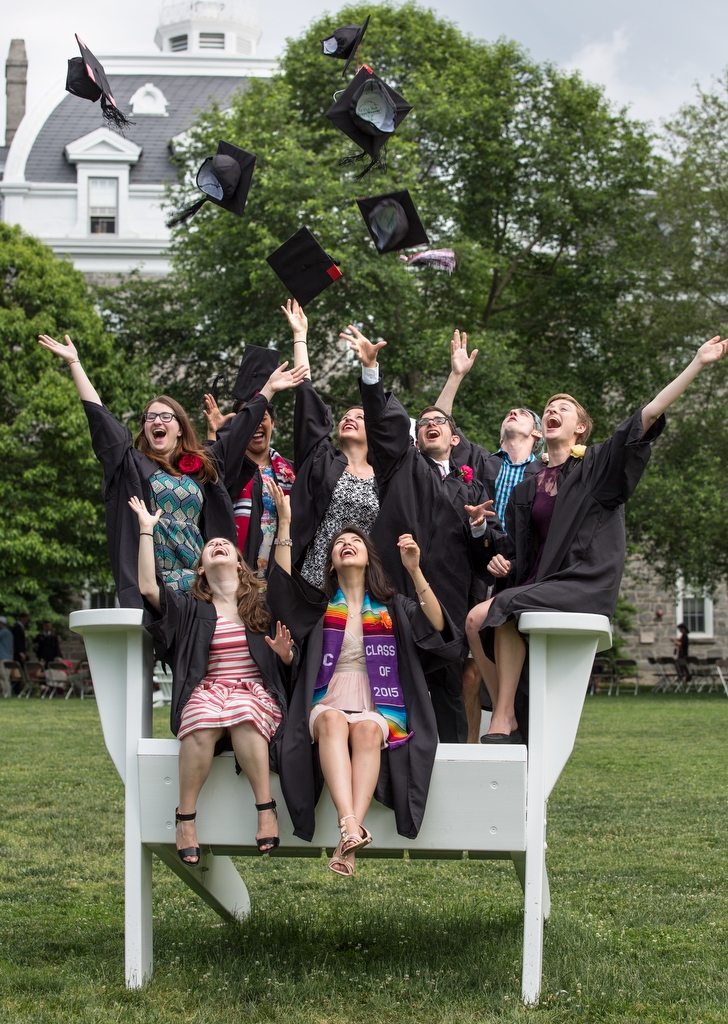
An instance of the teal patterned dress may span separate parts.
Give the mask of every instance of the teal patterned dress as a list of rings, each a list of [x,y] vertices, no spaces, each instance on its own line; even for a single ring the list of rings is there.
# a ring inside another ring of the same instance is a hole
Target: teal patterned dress
[[[196,576],[196,572],[204,542],[199,526],[203,502],[203,494],[199,485],[190,477],[184,474],[178,480],[159,468],[149,480],[151,493],[150,502],[152,512],[162,509],[162,515],[154,528],[154,544],[157,568],[169,588],[181,591],[189,591]]]

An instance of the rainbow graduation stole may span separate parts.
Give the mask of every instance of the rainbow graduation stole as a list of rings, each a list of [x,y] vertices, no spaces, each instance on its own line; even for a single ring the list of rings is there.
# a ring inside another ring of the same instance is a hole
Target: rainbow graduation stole
[[[366,592],[362,610],[363,639],[367,670],[373,701],[379,714],[383,716],[389,727],[388,743],[390,748],[401,746],[415,734],[407,731],[407,715],[398,673],[396,640],[393,631],[392,620],[385,605],[373,600]],[[328,606],[324,619],[322,659],[315,686],[312,706],[316,706],[325,696],[341,651],[348,615],[348,606],[340,588]]]

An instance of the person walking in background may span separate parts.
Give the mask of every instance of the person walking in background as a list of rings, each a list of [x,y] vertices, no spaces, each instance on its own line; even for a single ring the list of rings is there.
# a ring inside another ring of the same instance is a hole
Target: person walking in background
[[[36,636],[33,642],[33,647],[39,660],[44,667],[50,664],[54,660],[62,658],[62,654],[59,639],[56,633],[51,630],[51,624],[49,620],[44,620],[42,624],[41,630]]]
[[[12,631],[7,627],[7,618],[4,616],[0,616],[0,661],[9,660],[14,660],[14,639]]]
[[[29,621],[29,616],[27,612],[22,612],[17,616],[17,620],[12,629],[13,641],[13,659],[23,667],[28,657],[27,646],[27,638],[26,633]]]

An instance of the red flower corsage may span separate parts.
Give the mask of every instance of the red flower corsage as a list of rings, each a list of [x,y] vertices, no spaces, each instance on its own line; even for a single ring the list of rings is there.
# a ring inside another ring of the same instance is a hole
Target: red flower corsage
[[[466,483],[470,483],[473,478],[473,471],[471,467],[467,465],[465,465],[460,468],[459,475],[462,480]]]
[[[199,472],[203,467],[203,463],[201,458],[195,454],[185,453],[178,462],[179,470],[186,474],[191,474]]]

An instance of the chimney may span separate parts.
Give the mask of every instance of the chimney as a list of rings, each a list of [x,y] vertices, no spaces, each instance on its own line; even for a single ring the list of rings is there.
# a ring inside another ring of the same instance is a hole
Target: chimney
[[[5,145],[10,146],[17,130],[24,116],[26,108],[27,69],[28,63],[24,41],[20,39],[11,40],[6,67],[6,95],[7,99]]]

